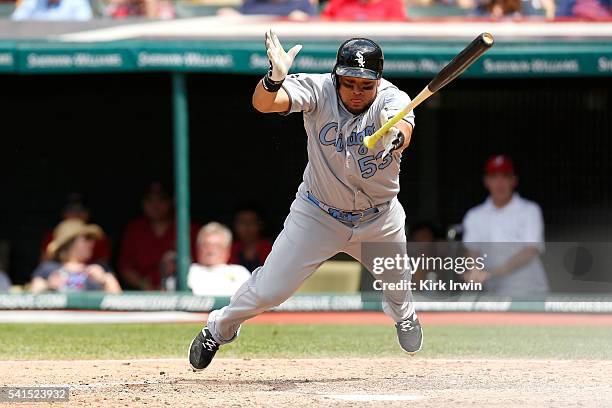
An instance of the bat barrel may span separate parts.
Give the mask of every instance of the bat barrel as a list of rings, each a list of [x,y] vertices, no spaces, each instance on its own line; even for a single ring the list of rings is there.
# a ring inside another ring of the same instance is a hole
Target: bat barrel
[[[485,52],[493,45],[494,41],[493,35],[489,33],[482,33],[477,37],[436,75],[427,86],[431,92],[436,92],[460,75]]]
[[[369,149],[373,148],[378,140],[396,123],[405,115],[416,107],[431,95],[459,76],[485,52],[493,45],[494,41],[493,35],[489,33],[482,33],[475,39],[443,68],[417,96],[410,104],[392,118],[372,135],[364,138],[364,145]]]

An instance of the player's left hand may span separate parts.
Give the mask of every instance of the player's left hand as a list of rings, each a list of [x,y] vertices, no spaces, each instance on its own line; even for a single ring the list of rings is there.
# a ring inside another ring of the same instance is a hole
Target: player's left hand
[[[285,51],[276,34],[270,29],[265,35],[265,43],[271,68],[270,77],[273,81],[283,81],[287,75],[291,67],[296,56],[302,48],[302,45],[296,45],[287,51]]]
[[[398,149],[402,147],[404,143],[405,138],[402,132],[395,126],[390,128],[388,132],[381,138],[381,143],[385,150],[384,151],[382,157],[383,159],[389,154],[393,151]],[[380,113],[380,118],[381,126],[385,124],[389,120],[386,110],[382,109]]]

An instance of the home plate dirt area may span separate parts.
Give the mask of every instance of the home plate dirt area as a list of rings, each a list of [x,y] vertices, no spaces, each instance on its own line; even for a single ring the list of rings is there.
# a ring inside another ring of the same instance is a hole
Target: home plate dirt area
[[[612,361],[572,360],[552,360],[424,359],[405,355],[397,358],[359,359],[241,359],[218,358],[206,371],[194,372],[188,369],[185,359],[43,361],[0,361],[0,377],[3,383],[35,385],[68,385],[70,389],[70,402],[51,405],[90,406],[143,406],[272,407],[280,406],[299,407],[328,406],[367,407],[375,406],[402,407],[496,406],[505,407],[545,406],[550,407],[593,407],[612,406]]]

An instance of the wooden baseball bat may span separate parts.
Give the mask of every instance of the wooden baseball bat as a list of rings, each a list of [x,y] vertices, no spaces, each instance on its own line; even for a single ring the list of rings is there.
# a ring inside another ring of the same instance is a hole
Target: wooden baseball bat
[[[459,76],[485,52],[493,45],[494,41],[492,34],[488,33],[482,33],[475,39],[441,70],[419,94],[403,109],[390,119],[379,129],[373,134],[364,138],[364,145],[368,148],[373,148],[379,139],[388,132],[390,128],[398,122],[407,114],[419,105],[434,93]]]

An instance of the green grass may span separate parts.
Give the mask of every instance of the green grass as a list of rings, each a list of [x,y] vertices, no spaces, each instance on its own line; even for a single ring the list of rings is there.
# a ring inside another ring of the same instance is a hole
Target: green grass
[[[172,357],[186,357],[186,347],[201,326],[188,324],[0,324],[0,359],[114,359]],[[419,356],[430,358],[540,358],[563,359],[612,359],[612,327],[489,327],[457,325],[426,327],[424,347]],[[238,341],[221,349],[220,357],[257,358],[270,357],[287,358],[314,357],[392,357],[401,355],[393,326],[307,325],[245,325]]]

